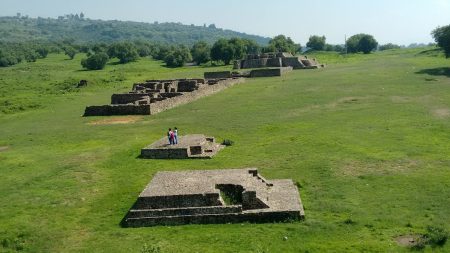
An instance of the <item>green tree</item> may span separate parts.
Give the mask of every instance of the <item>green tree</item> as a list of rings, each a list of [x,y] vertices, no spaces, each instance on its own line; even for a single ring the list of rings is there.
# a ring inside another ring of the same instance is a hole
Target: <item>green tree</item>
[[[82,60],[81,63],[82,67],[87,69],[90,70],[99,70],[104,68],[109,58],[107,54],[105,53],[96,53],[98,54],[94,54],[87,58]]]
[[[192,57],[194,61],[198,64],[200,64],[205,63],[211,60],[210,51],[211,53],[211,48],[206,42],[202,41],[197,41],[193,46],[191,50]]]
[[[233,58],[233,49],[229,43],[228,40],[224,39],[220,39],[214,43],[211,49],[211,59],[215,61],[222,61],[227,65],[230,63]]]
[[[73,60],[77,52],[78,51],[74,48],[70,46],[68,46],[64,48],[64,52],[66,56],[67,55],[71,60]]]
[[[307,42],[306,46],[314,50],[318,51],[322,51],[326,49],[325,47],[326,45],[326,37],[324,36],[320,36],[314,35],[309,37],[309,41]],[[329,51],[333,51],[331,50],[326,50]],[[330,47],[327,48],[330,49]]]
[[[139,55],[136,48],[134,44],[127,42],[118,42],[111,44],[107,52],[108,56],[111,58],[117,57],[118,58],[120,63],[123,64],[130,62],[135,61],[139,58]]]
[[[299,51],[301,50],[301,46],[298,44],[294,43],[292,39],[283,35],[278,35],[269,41],[269,44],[265,51],[280,52],[288,52],[292,54],[294,54]]]
[[[352,53],[363,52],[364,54],[368,54],[377,48],[378,44],[378,43],[374,38],[372,35],[364,34],[356,34],[358,35],[354,35],[347,40],[347,48],[348,52]]]
[[[49,52],[49,48],[45,46],[41,46],[36,49],[36,53],[38,54],[40,58],[46,58]]]
[[[259,54],[261,51],[261,47],[256,41],[249,39],[242,39],[243,43],[244,43],[245,49],[246,54]]]
[[[444,51],[446,58],[449,58],[450,56],[450,25],[442,27],[439,27],[432,31],[432,35],[434,38],[438,46],[442,48]]]
[[[231,46],[231,53],[232,51],[231,58],[232,60],[236,60],[241,59],[245,56],[246,52],[246,45],[244,41],[242,39],[238,38],[232,38],[228,41],[230,48]]]
[[[169,67],[180,67],[184,66],[185,63],[192,61],[192,56],[191,56],[189,48],[185,46],[180,46],[170,51],[166,56],[164,60],[168,68]]]

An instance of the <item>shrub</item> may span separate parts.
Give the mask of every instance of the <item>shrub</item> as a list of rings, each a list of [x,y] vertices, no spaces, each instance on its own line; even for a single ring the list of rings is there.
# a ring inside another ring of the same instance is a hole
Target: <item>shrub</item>
[[[402,48],[398,45],[396,45],[392,43],[388,43],[388,44],[381,45],[379,48],[380,51],[395,49],[399,49]]]
[[[108,60],[109,59],[107,54],[103,53],[97,53],[99,54],[94,54],[87,58],[82,60],[81,63],[84,69],[85,68],[89,70],[99,70],[104,68]]]
[[[222,143],[222,145],[228,146],[232,146],[234,143],[234,141],[228,139],[224,139]]]
[[[443,246],[446,242],[448,238],[448,233],[443,228],[430,226],[428,227],[427,228],[427,232],[425,235],[428,241],[428,245],[429,244],[433,246]]]

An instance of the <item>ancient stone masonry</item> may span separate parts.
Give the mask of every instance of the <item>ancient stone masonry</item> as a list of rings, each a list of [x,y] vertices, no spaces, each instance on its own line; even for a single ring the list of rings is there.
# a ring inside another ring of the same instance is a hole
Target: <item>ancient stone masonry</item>
[[[279,68],[269,68],[255,69],[251,71],[250,72],[250,76],[251,78],[260,77],[267,77],[278,76],[282,76],[287,72],[292,71],[293,68],[291,67],[281,67]]]
[[[206,170],[171,172],[158,172],[139,196],[137,200],[121,222],[123,227],[136,227],[162,225],[200,224],[217,223],[260,222],[272,222],[298,220],[304,218],[304,211],[298,190],[291,179],[275,180],[267,180],[258,174],[257,169]]]
[[[182,104],[189,103],[202,97],[210,95],[244,81],[242,78],[219,78],[215,79],[185,79],[163,80],[147,80],[146,82],[133,84],[132,92],[120,94],[113,94],[111,97],[111,105],[91,106],[86,107],[84,116],[97,116],[120,115],[146,115],[155,114]]]
[[[285,67],[291,67],[294,69],[313,69],[317,68],[324,67],[324,65],[319,64],[315,58],[308,58],[307,56],[297,57],[285,52],[278,53],[274,53],[254,54],[247,55],[246,59],[235,61],[234,65],[234,69],[264,68],[270,67],[274,68]]]
[[[175,159],[198,158],[212,158],[217,152],[221,150],[225,146],[216,143],[214,137],[207,137],[203,135],[199,134],[192,134],[194,135],[178,136],[178,144],[173,145],[169,145],[167,136],[146,147],[141,150],[141,158],[158,159]]]

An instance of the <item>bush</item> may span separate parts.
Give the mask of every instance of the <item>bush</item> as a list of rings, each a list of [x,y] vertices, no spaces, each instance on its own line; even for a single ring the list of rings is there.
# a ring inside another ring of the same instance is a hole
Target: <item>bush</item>
[[[228,139],[224,139],[222,143],[222,145],[228,146],[232,146],[234,143],[234,141]]]
[[[428,244],[430,244],[432,246],[443,246],[446,242],[448,238],[448,234],[443,228],[430,226],[428,227],[427,228],[427,233],[425,234],[425,238],[427,238]]]
[[[85,68],[89,70],[99,70],[104,68],[108,60],[109,59],[107,54],[103,53],[97,53],[99,54],[94,54],[87,58],[82,60],[81,63],[84,69]]]
[[[395,49],[399,49],[402,48],[398,45],[396,45],[392,43],[388,43],[388,44],[381,45],[379,48],[380,51]]]

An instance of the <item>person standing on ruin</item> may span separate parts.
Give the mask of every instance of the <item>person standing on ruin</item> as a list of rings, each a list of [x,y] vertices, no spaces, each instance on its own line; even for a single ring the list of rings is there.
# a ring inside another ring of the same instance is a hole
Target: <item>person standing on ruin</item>
[[[176,126],[174,129],[174,144],[178,144],[178,130]]]
[[[171,128],[170,127],[167,133],[168,138],[169,142],[169,145],[172,145],[173,143],[173,132]]]

